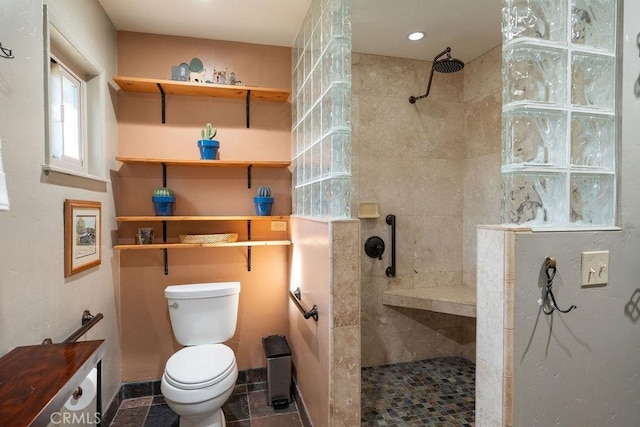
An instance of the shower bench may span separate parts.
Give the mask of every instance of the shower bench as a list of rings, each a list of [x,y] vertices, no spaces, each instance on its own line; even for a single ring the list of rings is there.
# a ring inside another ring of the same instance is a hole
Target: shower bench
[[[468,317],[476,317],[476,289],[465,286],[442,286],[416,289],[404,289],[388,290],[383,293],[383,305],[396,306],[438,312],[463,316]]]

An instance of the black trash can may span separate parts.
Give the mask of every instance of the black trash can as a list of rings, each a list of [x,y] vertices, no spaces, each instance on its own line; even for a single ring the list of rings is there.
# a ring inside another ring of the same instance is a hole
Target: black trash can
[[[267,378],[268,402],[276,409],[280,409],[287,408],[291,400],[291,351],[285,337],[281,335],[271,335],[262,339],[267,363]]]

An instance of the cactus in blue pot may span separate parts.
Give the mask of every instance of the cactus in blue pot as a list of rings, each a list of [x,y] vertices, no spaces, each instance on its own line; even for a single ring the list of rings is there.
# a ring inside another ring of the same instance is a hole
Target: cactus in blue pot
[[[201,130],[201,138],[203,139],[198,140],[198,145],[200,152],[201,159],[206,160],[214,160],[217,158],[218,150],[220,145],[219,141],[213,139],[217,133],[217,129],[212,127],[211,123],[207,123],[204,129]]]
[[[273,206],[274,199],[271,195],[271,189],[267,186],[260,186],[257,191],[257,195],[253,198],[257,216],[267,216],[271,215],[272,206]]]

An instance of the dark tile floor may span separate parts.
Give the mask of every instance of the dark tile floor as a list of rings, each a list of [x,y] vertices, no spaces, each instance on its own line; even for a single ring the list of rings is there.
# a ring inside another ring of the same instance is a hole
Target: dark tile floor
[[[361,389],[362,409],[361,421],[362,426],[400,426],[405,427],[416,426],[475,426],[475,364],[461,357],[445,357],[433,359],[381,366],[363,368]]]
[[[267,404],[267,396],[266,373],[264,369],[239,372],[237,384],[233,394],[223,406],[227,427],[306,427],[310,426],[304,410],[298,411],[301,404],[297,396],[288,408],[275,410]],[[160,393],[151,396],[133,397],[123,399],[113,420],[109,425],[113,427],[179,427],[179,418],[168,406]],[[159,393],[157,384],[153,387],[154,393]]]

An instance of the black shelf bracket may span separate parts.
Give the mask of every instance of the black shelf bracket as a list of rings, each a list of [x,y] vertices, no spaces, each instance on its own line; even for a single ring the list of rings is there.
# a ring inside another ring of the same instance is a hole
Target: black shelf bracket
[[[251,270],[251,263],[252,247],[248,245],[247,250],[247,271],[250,272]],[[251,241],[251,220],[247,220],[247,227],[248,241]]]
[[[246,128],[250,128],[250,98],[251,90],[247,90],[246,99]]]
[[[252,169],[253,165],[251,163],[247,168],[247,173],[248,189],[251,189],[252,187],[251,183],[252,173]]]
[[[168,252],[167,248],[163,248],[164,270],[164,274],[168,276]],[[167,239],[167,231],[166,233],[167,227],[167,223],[166,221],[162,221],[162,223],[163,243],[166,243]]]
[[[157,86],[161,94],[161,107],[162,121],[163,125],[166,121],[165,116],[165,93],[163,88],[160,83],[156,83]]]

